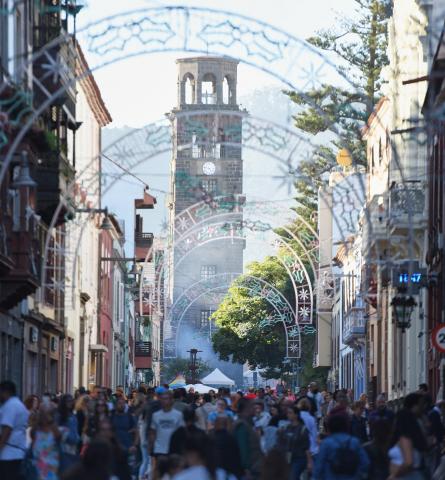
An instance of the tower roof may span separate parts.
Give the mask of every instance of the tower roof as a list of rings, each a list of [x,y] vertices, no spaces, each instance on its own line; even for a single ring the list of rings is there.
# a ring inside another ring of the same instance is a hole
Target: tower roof
[[[204,62],[228,62],[236,64],[239,64],[239,60],[236,59],[228,56],[197,56],[195,57],[189,57],[181,58],[176,60],[176,63],[192,63],[197,62],[195,63]]]

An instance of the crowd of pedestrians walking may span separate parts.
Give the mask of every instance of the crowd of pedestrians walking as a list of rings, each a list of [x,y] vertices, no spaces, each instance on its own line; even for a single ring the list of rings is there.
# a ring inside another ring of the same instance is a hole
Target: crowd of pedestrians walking
[[[232,392],[224,388],[202,395],[192,390],[142,387],[129,393],[118,387],[114,392],[97,386],[90,391],[80,388],[75,394],[30,396],[22,402],[16,395],[15,384],[5,381],[0,384],[0,480],[17,480],[278,480],[282,479],[349,480],[361,479],[382,480],[404,479],[408,480],[445,479],[444,428],[445,402],[433,404],[426,385],[420,386],[418,391],[407,395],[397,412],[391,409],[384,394],[379,395],[374,405],[369,405],[365,394],[355,402],[351,391],[319,392],[316,382],[294,394],[291,390],[263,388]]]

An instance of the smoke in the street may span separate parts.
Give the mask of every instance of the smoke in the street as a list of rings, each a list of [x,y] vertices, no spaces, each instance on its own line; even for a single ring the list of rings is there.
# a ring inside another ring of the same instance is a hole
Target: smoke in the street
[[[243,369],[241,364],[223,361],[219,359],[219,357],[214,351],[209,337],[204,335],[199,332],[192,329],[189,325],[184,322],[181,324],[178,339],[178,347],[177,356],[183,358],[188,358],[189,354],[186,352],[193,348],[197,348],[199,351],[198,358],[208,363],[211,369],[218,368],[225,374],[234,380],[239,385],[243,384],[242,373]]]

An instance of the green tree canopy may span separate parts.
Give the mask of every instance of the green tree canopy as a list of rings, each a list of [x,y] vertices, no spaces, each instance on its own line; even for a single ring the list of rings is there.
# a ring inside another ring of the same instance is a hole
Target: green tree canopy
[[[262,262],[254,262],[248,266],[247,274],[239,277],[230,288],[227,295],[212,317],[215,321],[218,328],[212,338],[214,350],[218,353],[221,359],[242,363],[248,362],[251,367],[265,369],[263,375],[267,378],[277,378],[283,375],[284,370],[283,361],[286,356],[285,341],[285,330],[283,324],[265,325],[261,323],[272,311],[272,307],[260,296],[251,296],[245,286],[249,280],[249,276],[254,276],[268,282],[278,289],[288,300],[292,306],[295,300],[292,284],[286,270],[277,257],[268,257]],[[301,362],[302,370],[299,375],[303,382],[310,379],[325,383],[326,372],[312,369],[315,336],[302,336]]]
[[[221,359],[226,361],[231,358],[233,362],[243,363],[248,362],[253,367],[273,369],[280,368],[285,352],[284,330],[282,325],[274,325],[262,328],[261,323],[271,312],[271,306],[260,296],[251,296],[246,286],[249,281],[249,276],[254,276],[268,282],[281,291],[287,291],[287,274],[284,268],[274,257],[267,257],[264,262],[254,262],[248,266],[248,274],[239,277],[229,289],[228,293],[216,312],[212,316],[218,328],[212,338],[214,350],[218,353]]]

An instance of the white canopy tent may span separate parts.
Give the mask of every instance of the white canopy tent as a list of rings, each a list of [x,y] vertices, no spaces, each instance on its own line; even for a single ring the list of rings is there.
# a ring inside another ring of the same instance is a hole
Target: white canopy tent
[[[227,386],[231,386],[235,385],[235,382],[224,374],[222,371],[217,368],[215,368],[215,370],[201,380],[204,384],[210,385]]]
[[[201,394],[210,393],[208,392],[212,390],[215,391],[215,387],[211,387],[206,385],[201,384],[197,384],[193,385],[194,384],[190,384],[185,387],[188,392],[190,388],[193,388],[195,392],[197,392]]]

